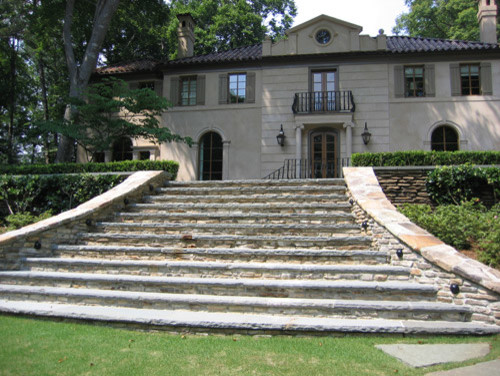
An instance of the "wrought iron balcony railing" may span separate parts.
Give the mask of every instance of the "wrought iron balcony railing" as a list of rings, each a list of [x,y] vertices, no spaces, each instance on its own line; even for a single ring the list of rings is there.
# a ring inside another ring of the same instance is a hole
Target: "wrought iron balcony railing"
[[[339,112],[355,112],[355,105],[352,93],[351,91],[327,91],[325,92],[308,92],[296,93],[293,102],[292,109],[294,114],[328,113]]]

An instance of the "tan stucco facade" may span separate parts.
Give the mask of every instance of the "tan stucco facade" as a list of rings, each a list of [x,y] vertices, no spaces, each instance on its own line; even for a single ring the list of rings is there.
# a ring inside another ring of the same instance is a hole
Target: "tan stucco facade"
[[[289,30],[287,39],[274,44],[269,39],[263,42],[261,60],[221,63],[179,64],[163,67],[162,95],[170,100],[179,90],[173,87],[185,77],[203,77],[204,99],[194,105],[175,105],[162,116],[162,124],[181,136],[190,136],[195,142],[192,147],[179,143],[161,144],[153,156],[158,159],[172,159],[180,162],[179,180],[195,180],[200,178],[199,140],[207,132],[215,132],[221,137],[223,146],[223,179],[248,179],[261,178],[281,167],[286,159],[310,159],[314,148],[311,136],[320,131],[329,133],[335,141],[335,153],[340,163],[347,163],[352,153],[406,150],[431,150],[431,135],[436,128],[443,125],[451,127],[458,135],[461,150],[500,150],[500,50],[428,53],[388,53],[388,37],[382,34],[372,37],[361,34],[362,27],[326,16],[321,16]],[[355,109],[316,113],[294,113],[292,107],[296,93],[310,93],[314,91],[312,75],[316,72],[334,72],[335,91],[352,93]],[[452,95],[451,66],[464,63],[487,64],[489,85],[488,94],[463,96]],[[429,73],[427,79],[432,76],[432,88],[423,97],[397,97],[398,67],[425,66]],[[251,74],[254,99],[249,103],[221,103],[221,76],[229,74]],[[366,146],[361,137],[366,122],[371,136],[370,142]],[[285,136],[284,146],[279,146],[276,137],[282,125]],[[139,141],[134,148],[149,147]],[[324,41],[317,37],[321,31]]]

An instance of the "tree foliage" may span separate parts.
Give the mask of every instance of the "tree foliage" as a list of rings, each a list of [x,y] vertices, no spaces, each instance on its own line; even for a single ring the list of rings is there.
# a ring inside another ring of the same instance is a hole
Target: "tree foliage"
[[[465,40],[479,40],[479,27],[477,18],[478,6],[477,0],[404,0],[410,11],[401,15],[396,20],[396,25],[393,31],[396,34],[403,34],[422,37]]]
[[[166,127],[161,127],[159,119],[168,106],[168,101],[164,98],[158,96],[151,88],[129,89],[127,82],[113,78],[106,78],[100,82],[89,85],[85,90],[82,96],[85,100],[78,98],[73,98],[71,102],[76,109],[74,117],[70,120],[45,122],[42,126],[48,131],[57,132],[75,140],[81,146],[91,154],[111,149],[114,141],[123,137],[147,139],[158,143],[176,141],[191,143],[190,139],[174,134]]]

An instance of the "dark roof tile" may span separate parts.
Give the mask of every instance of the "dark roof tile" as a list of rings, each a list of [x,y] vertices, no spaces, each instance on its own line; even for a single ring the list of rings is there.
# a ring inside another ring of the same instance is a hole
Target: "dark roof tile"
[[[139,60],[141,61],[136,61],[124,63],[120,63],[98,68],[96,69],[95,73],[99,75],[118,74],[137,72],[152,72],[156,70],[160,64],[160,62],[155,60]]]
[[[477,50],[488,50],[499,49],[499,45],[479,42],[475,42],[455,40],[449,40],[433,38],[410,37],[406,36],[391,36],[387,38],[387,48],[389,52],[396,53],[432,52],[470,51]]]

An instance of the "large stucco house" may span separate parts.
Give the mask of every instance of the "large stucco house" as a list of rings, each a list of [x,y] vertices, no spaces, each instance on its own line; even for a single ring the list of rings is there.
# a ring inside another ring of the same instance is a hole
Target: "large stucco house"
[[[139,140],[119,140],[113,152],[106,153],[105,159],[139,158],[176,160],[180,162],[179,180],[241,179],[262,178],[288,163],[286,168],[300,171],[306,177],[337,177],[353,153],[407,150],[500,150],[500,48],[497,43],[496,24],[497,7],[494,1],[479,0],[478,19],[481,32],[481,42],[458,41],[400,36],[386,36],[382,31],[375,37],[361,34],[362,27],[324,15],[315,18],[288,30],[286,39],[275,43],[267,39],[261,44],[200,56],[193,56],[194,34],[194,21],[189,14],[179,16],[179,59],[166,62],[144,61],[105,67],[98,71],[98,75],[116,75],[128,81],[132,87],[152,87],[174,104],[163,116],[162,123],[176,133],[191,137],[196,143],[191,147],[178,142],[156,145]]]

